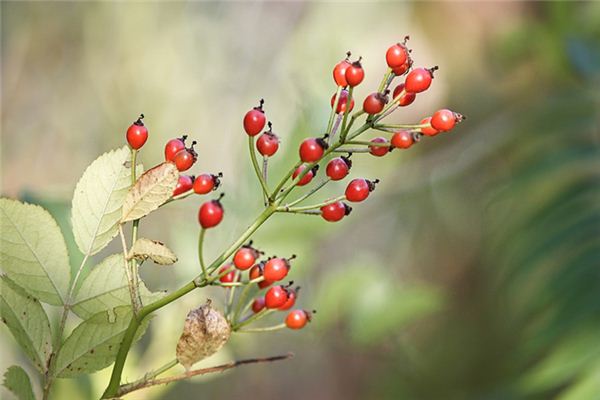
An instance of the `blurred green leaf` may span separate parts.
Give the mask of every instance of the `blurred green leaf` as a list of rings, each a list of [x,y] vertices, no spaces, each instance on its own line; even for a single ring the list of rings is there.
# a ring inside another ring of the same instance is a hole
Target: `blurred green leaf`
[[[25,370],[18,366],[12,366],[7,369],[4,375],[3,385],[15,395],[20,400],[35,400],[31,383],[28,375]]]

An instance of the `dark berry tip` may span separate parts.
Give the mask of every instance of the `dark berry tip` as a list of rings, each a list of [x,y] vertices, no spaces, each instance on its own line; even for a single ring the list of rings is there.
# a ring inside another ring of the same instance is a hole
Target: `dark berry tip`
[[[135,125],[140,126],[144,126],[144,124],[142,120],[144,119],[144,114],[142,113],[134,123]]]
[[[296,254],[292,254],[288,259],[287,257],[287,261],[290,261],[296,258],[297,258]]]
[[[180,140],[185,144],[186,139],[187,141],[188,135],[185,134],[183,135],[178,139]]]
[[[347,51],[346,54],[346,60],[350,60],[349,59],[351,56],[351,51]]]
[[[352,207],[345,203],[343,203],[344,205],[345,210],[345,214],[346,216],[350,215],[350,214],[352,211]]]

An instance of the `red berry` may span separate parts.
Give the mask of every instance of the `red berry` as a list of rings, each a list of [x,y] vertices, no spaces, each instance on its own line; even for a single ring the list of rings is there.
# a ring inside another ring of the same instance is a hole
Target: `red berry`
[[[300,287],[296,287],[295,289],[289,289],[288,292],[288,300],[278,309],[282,311],[287,310],[288,310],[294,306],[299,293]]]
[[[218,188],[220,184],[220,179],[223,175],[221,172],[217,175],[205,173],[198,176],[195,180],[193,186],[195,193],[200,194],[206,194]]]
[[[287,316],[285,322],[287,327],[295,330],[302,329],[307,323],[311,321],[312,315],[310,312],[303,310],[292,310]]]
[[[336,64],[333,70],[333,76],[334,80],[338,86],[346,87],[348,84],[345,75],[347,68],[351,65],[348,59],[350,52],[348,51],[346,59],[343,60]]]
[[[413,62],[409,55],[405,63],[400,66],[393,68],[392,71],[393,72],[395,76],[400,76],[408,72],[412,66]]]
[[[145,115],[141,114],[139,118],[128,128],[126,134],[126,138],[131,148],[137,150],[143,146],[147,140],[148,136],[148,130],[144,125],[142,121]]]
[[[288,299],[288,291],[285,287],[281,286],[274,286],[267,291],[265,295],[265,306],[270,309],[276,309],[284,305]]]
[[[410,132],[402,130],[394,133],[391,139],[391,143],[393,147],[397,148],[406,149],[410,147],[414,144],[414,137]]]
[[[324,206],[320,208],[322,218],[329,222],[336,222],[340,220],[345,216],[350,214],[352,208],[346,204],[340,201],[333,203]]]
[[[260,254],[260,253],[249,244],[238,249],[234,256],[233,262],[236,267],[241,270],[246,270],[253,266]]]
[[[255,313],[257,313],[264,309],[265,305],[265,298],[263,297],[257,297],[253,302],[251,308],[252,306],[252,311]]]
[[[297,186],[303,186],[311,182],[319,168],[319,167],[320,166],[316,165],[309,171],[298,181]],[[304,164],[302,164],[295,170],[292,176],[293,180],[294,179],[302,173],[304,172],[304,170],[308,167]]]
[[[233,270],[231,263],[223,265],[220,269],[219,268],[218,275],[219,275],[230,269],[232,270],[219,278],[220,282],[225,283],[231,283],[235,281],[236,281],[236,272],[234,268]],[[239,277],[238,275],[237,280],[238,281],[240,281]]]
[[[335,181],[343,179],[347,176],[352,165],[352,161],[347,157],[341,156],[343,157],[337,157],[329,161],[326,168],[326,174],[331,180]]]
[[[177,153],[185,148],[185,140],[187,139],[187,135],[184,135],[180,138],[176,138],[169,140],[165,146],[164,152],[165,156],[165,160],[173,162]]]
[[[176,196],[180,194],[188,191],[192,189],[194,182],[194,176],[180,175],[178,179],[178,181],[176,187],[173,192],[173,196]]]
[[[431,126],[435,129],[442,132],[449,131],[454,127],[456,123],[461,121],[463,118],[463,116],[457,113],[455,113],[447,109],[442,109],[435,112],[432,116],[430,122]]]
[[[206,202],[202,204],[199,210],[198,217],[200,225],[205,229],[213,227],[219,224],[223,218],[224,211],[220,201],[221,196],[218,200],[211,200]]]
[[[336,110],[337,115],[338,114],[347,112],[346,111],[348,99],[348,91],[344,89],[340,92],[338,103]],[[350,107],[348,111],[349,112],[353,110],[355,104],[354,99],[351,99],[350,103]],[[336,94],[334,93],[331,99],[331,107],[333,107],[335,103],[335,100]]]
[[[409,56],[409,52],[406,46],[406,40],[409,37],[406,37],[404,43],[397,43],[388,48],[386,55],[386,62],[391,69],[403,66],[406,62]]]
[[[246,132],[249,136],[254,136],[260,133],[264,127],[266,122],[266,117],[262,108],[265,101],[261,98],[259,106],[255,107],[251,110],[246,113],[243,120],[243,125]]]
[[[300,157],[303,162],[314,162],[320,160],[323,155],[325,150],[328,148],[328,144],[321,138],[309,138],[304,140],[301,144],[299,149],[299,153]]]
[[[431,117],[426,117],[428,118],[425,118],[420,121],[420,125],[427,125],[421,128],[420,129],[421,133],[428,136],[433,136],[438,135],[439,131],[433,128],[430,123],[431,121]]]
[[[433,77],[433,72],[439,68],[437,67],[430,68],[432,69],[419,68],[412,70],[407,76],[405,82],[405,87],[407,92],[413,93],[417,93],[422,92],[426,90],[430,87]]]
[[[379,180],[370,181],[362,178],[357,178],[350,181],[346,189],[345,193],[347,201],[356,202],[360,202],[364,200],[369,196],[370,192],[374,190],[375,186],[379,181]]]
[[[403,90],[405,86],[403,82],[394,89],[393,96],[394,99],[400,95],[401,95],[400,99],[399,99],[397,104],[400,106],[407,106],[414,102],[416,98],[416,94],[414,93],[409,93]]]
[[[370,151],[370,154],[379,157],[386,155],[389,151],[390,150],[389,143],[386,138],[382,137],[378,137],[371,140],[371,143],[382,143],[389,144],[386,146],[371,146],[369,147]]]
[[[249,279],[252,280],[256,279],[263,276],[263,269],[264,263],[260,263],[260,264],[255,265],[250,269],[249,274]],[[265,288],[269,286],[275,282],[269,281],[264,280],[258,283],[259,288],[261,289]]]
[[[292,255],[291,259],[279,258],[278,257],[269,259],[265,264],[263,270],[263,274],[264,278],[268,281],[280,281],[286,277],[291,267],[289,261],[296,257]]]
[[[197,154],[193,147],[196,143],[196,141],[193,141],[191,147],[183,149],[176,153],[173,161],[180,172],[186,171],[191,168],[197,159]]]
[[[352,63],[346,70],[345,77],[347,82],[350,87],[354,87],[360,84],[364,78],[364,71],[361,64],[359,60]]]
[[[263,133],[258,139],[256,145],[257,149],[260,154],[264,156],[269,157],[275,154],[279,147],[279,138],[275,134],[270,131]]]
[[[387,96],[381,93],[375,92],[366,97],[363,104],[363,111],[368,114],[371,115],[377,114],[381,112],[387,102]]]

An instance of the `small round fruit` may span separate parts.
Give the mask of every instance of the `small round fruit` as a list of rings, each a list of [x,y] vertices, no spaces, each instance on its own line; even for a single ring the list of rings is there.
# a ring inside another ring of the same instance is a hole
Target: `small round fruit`
[[[287,316],[285,322],[287,327],[295,330],[302,329],[307,323],[311,321],[312,316],[310,312],[303,310],[292,310]]]
[[[277,151],[279,147],[279,137],[270,131],[264,133],[257,139],[256,146],[259,153],[264,156],[267,157],[273,156]]]
[[[407,149],[411,147],[414,143],[414,138],[411,132],[406,131],[402,130],[394,133],[391,139],[391,143],[394,148]]]
[[[279,310],[283,311],[291,309],[295,304],[295,303],[297,299],[300,288],[299,286],[294,289],[288,289],[288,300],[280,308],[279,306]]]
[[[144,115],[142,113],[139,118],[128,128],[126,134],[126,138],[131,148],[135,150],[140,149],[144,145],[147,140],[148,136],[148,131],[143,122]]]
[[[345,216],[350,214],[352,208],[346,204],[340,201],[333,203],[324,206],[320,208],[322,218],[329,222],[336,222],[340,220]]]
[[[336,114],[345,113],[346,111],[348,100],[348,94],[349,94],[347,90],[343,89],[340,93],[338,104],[336,108]],[[352,112],[355,103],[353,98],[350,102],[350,107],[348,110],[348,112]],[[332,107],[334,107],[336,94],[334,93],[332,97],[330,102]]]
[[[336,157],[329,161],[326,168],[326,174],[331,180],[336,181],[343,179],[347,176],[352,165],[352,161],[347,157],[341,156],[343,157]]]
[[[234,256],[233,262],[236,267],[241,270],[247,270],[255,264],[257,258],[259,257],[260,253],[249,244],[238,249]]]
[[[363,81],[364,77],[364,71],[360,62],[360,59],[354,62],[346,69],[345,76],[347,82],[350,87],[354,87],[358,85]]]
[[[311,182],[314,177],[319,167],[320,166],[316,165],[311,169],[297,182],[297,186],[303,186]],[[295,170],[292,176],[293,180],[294,179],[301,174],[302,174],[307,167],[306,164],[302,164]]]
[[[373,155],[377,157],[381,157],[385,155],[389,152],[390,148],[389,143],[386,138],[382,137],[378,137],[371,140],[371,143],[384,144],[386,144],[386,146],[369,146],[370,151],[369,152]]]
[[[407,47],[406,46],[406,39],[404,43],[397,43],[388,48],[386,55],[386,61],[388,66],[393,69],[394,68],[400,67],[405,64],[409,56]]]
[[[263,269],[264,263],[260,263],[260,264],[255,265],[250,269],[249,274],[249,279],[252,280],[256,279],[263,276]],[[269,286],[275,282],[269,281],[264,280],[257,283],[258,287],[261,289],[265,288]]]
[[[426,90],[430,87],[433,77],[433,72],[439,68],[437,66],[430,69],[421,68],[417,68],[411,71],[407,76],[405,82],[405,88],[407,92],[412,93],[418,93],[422,92]]]
[[[223,275],[219,278],[220,282],[225,283],[231,283],[235,281],[236,281],[236,276],[237,274],[235,270],[231,264],[225,264],[219,269],[218,274],[219,275],[224,274],[227,270],[232,269],[224,275]],[[237,277],[238,282],[239,281],[239,277]]]
[[[205,229],[211,228],[216,226],[222,221],[224,212],[222,205],[220,201],[221,196],[219,199],[213,200],[208,201],[202,204],[199,210],[198,218],[201,226]]]
[[[276,257],[277,258],[272,258],[266,261],[263,270],[263,275],[266,280],[271,281],[280,281],[286,277],[291,267],[288,259]]]
[[[424,127],[420,128],[421,133],[427,136],[433,136],[438,135],[439,131],[432,127],[431,124],[431,117],[426,117],[428,118],[425,118],[420,121],[420,125],[425,125]]]
[[[400,66],[393,68],[392,71],[393,72],[395,76],[400,76],[405,74],[409,71],[412,66],[413,62],[409,55],[406,62]]]
[[[335,83],[339,86],[346,87],[348,84],[346,80],[345,75],[347,68],[351,65],[348,58],[351,56],[350,52],[348,52],[347,57],[343,60],[336,64],[333,70],[333,76]]]
[[[173,161],[180,172],[186,171],[186,170],[190,169],[197,160],[197,154],[193,147],[196,143],[196,141],[193,141],[191,147],[183,149],[176,153]]]
[[[263,129],[266,123],[266,117],[264,113],[263,108],[264,100],[261,98],[259,106],[255,107],[251,110],[246,113],[243,120],[243,125],[244,129],[249,136],[254,136],[260,133]]]
[[[260,312],[261,311],[265,308],[265,298],[261,296],[261,297],[256,298],[253,302],[251,307],[253,312],[256,313]]]
[[[363,178],[357,178],[350,181],[345,191],[346,199],[352,202],[360,202],[366,199],[369,195],[375,188],[375,185],[380,181],[378,180],[371,181]]]
[[[328,144],[321,138],[309,138],[304,140],[301,144],[299,149],[299,153],[300,157],[303,162],[314,162],[320,160],[323,155],[325,150],[328,148]]]
[[[195,180],[193,186],[194,192],[198,194],[206,194],[218,188],[220,184],[220,179],[223,175],[221,172],[216,175],[206,173],[198,176]]]
[[[288,290],[282,286],[278,285],[270,288],[265,295],[265,306],[269,309],[276,309],[284,305],[288,299]]]
[[[176,187],[173,192],[173,196],[176,196],[180,194],[188,191],[192,189],[194,184],[194,176],[183,175],[179,175],[178,181]]]
[[[366,97],[363,103],[363,111],[368,114],[371,115],[377,114],[381,112],[387,102],[387,97],[381,93],[375,92]]]
[[[397,104],[402,107],[407,106],[413,103],[416,98],[416,94],[414,93],[409,93],[405,91],[404,90],[404,83],[401,83],[394,89],[393,96],[394,99],[400,95],[401,96],[398,101]]]
[[[450,110],[446,109],[442,109],[435,112],[432,116],[430,121],[431,127],[441,132],[449,131],[454,127],[456,123],[461,121],[463,118],[461,114],[455,113]]]
[[[185,142],[187,138],[187,135],[184,135],[180,138],[176,138],[169,140],[165,146],[164,152],[165,156],[165,161],[169,161],[173,162],[177,153],[185,148]]]

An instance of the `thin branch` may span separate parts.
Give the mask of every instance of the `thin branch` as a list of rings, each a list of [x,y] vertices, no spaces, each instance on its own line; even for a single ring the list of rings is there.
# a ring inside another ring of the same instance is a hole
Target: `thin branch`
[[[137,314],[138,309],[135,283],[132,276],[132,272],[130,267],[130,263],[128,257],[128,251],[122,224],[119,224],[119,233],[123,249],[123,255],[125,271],[127,276],[128,286],[132,304],[132,309],[134,310],[134,314],[138,315]]]
[[[117,392],[117,397],[139,390],[154,386],[166,384],[190,378],[195,376],[208,374],[211,373],[221,372],[244,365],[268,362],[272,362],[289,359],[295,356],[293,353],[286,353],[288,354],[262,358],[254,358],[236,361],[213,367],[192,370],[182,374],[160,379],[152,379],[136,385],[128,384],[122,385]]]
[[[203,246],[206,229],[202,228],[200,230],[198,241],[198,256],[199,262],[201,266],[202,272],[205,280],[208,280],[208,272],[204,261],[203,252]]]
[[[259,166],[258,163],[254,147],[254,137],[249,135],[249,151],[253,167],[253,168],[260,183],[263,195],[264,200],[266,205],[269,195],[269,191]]]
[[[308,198],[313,194],[319,190],[324,186],[330,181],[330,178],[326,178],[328,179],[323,180],[307,193],[304,195],[284,206],[285,207],[290,207],[295,206],[295,205],[300,203]]]

